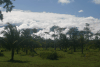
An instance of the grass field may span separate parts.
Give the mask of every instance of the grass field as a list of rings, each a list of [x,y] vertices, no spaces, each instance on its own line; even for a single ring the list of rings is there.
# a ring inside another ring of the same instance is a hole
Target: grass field
[[[66,56],[62,58],[58,58],[58,60],[54,60],[44,59],[41,58],[37,55],[36,55],[33,57],[29,55],[25,55],[25,53],[20,52],[20,54],[17,54],[15,51],[14,60],[16,61],[12,62],[8,60],[11,58],[11,52],[9,51],[6,52],[3,52],[5,56],[1,57],[0,58],[0,67],[100,67],[100,52],[99,51],[97,52],[90,52],[92,51],[88,52],[84,52],[86,55],[86,57],[81,57],[82,53],[81,55],[81,52],[75,52],[72,54],[68,54],[68,52],[58,51],[56,52],[60,55],[62,55]],[[38,55],[40,52],[46,52],[44,51],[37,50]]]

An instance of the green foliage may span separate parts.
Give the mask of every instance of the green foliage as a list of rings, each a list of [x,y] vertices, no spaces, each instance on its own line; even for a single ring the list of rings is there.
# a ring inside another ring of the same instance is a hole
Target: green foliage
[[[88,52],[80,55],[82,56],[80,57],[87,57],[85,58],[93,56],[98,56],[93,52]]]
[[[5,25],[4,31],[3,29],[2,34],[6,37],[2,39],[1,42],[3,45],[1,46],[7,49],[10,50],[13,48],[17,48],[18,44],[17,44],[19,37],[20,34],[19,31],[18,31],[16,26],[9,23],[8,22],[6,27]]]
[[[4,52],[6,50],[1,50],[1,52]]]
[[[63,49],[64,52],[67,52],[67,49]]]
[[[46,59],[55,60],[59,57],[58,56],[56,52],[41,52],[40,55],[41,58]]]
[[[58,53],[58,58],[65,58],[65,54],[63,53],[59,53],[58,51],[57,55]]]
[[[100,50],[99,51],[100,48],[96,48],[98,49],[94,49],[94,52],[99,52]]]
[[[8,0],[0,0],[0,5],[5,4],[3,7],[4,8],[6,8],[6,12],[11,12],[12,10],[15,6],[14,7],[12,1]],[[3,15],[0,10],[0,20],[3,20]],[[14,1],[16,0],[12,0]]]
[[[82,55],[81,53],[81,57],[85,57],[87,55],[83,53]]]
[[[4,54],[0,52],[0,56],[4,56]]]
[[[38,55],[39,54],[35,51],[37,50],[32,50],[34,51],[29,51],[29,53],[28,54],[32,56]]]
[[[34,54],[36,53],[32,52],[28,54],[32,56],[32,57],[36,55]]]
[[[71,54],[75,53],[71,50],[70,50],[66,53]]]
[[[51,48],[52,49],[48,49],[53,52],[54,50],[55,52],[55,50]]]

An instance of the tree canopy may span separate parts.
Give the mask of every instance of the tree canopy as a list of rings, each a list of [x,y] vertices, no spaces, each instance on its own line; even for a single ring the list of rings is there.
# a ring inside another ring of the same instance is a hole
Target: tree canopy
[[[13,4],[11,0],[0,0],[0,5],[5,4],[3,7],[4,8],[6,8],[6,12],[11,12],[12,10],[15,6],[13,6]],[[0,9],[0,20],[3,20],[3,15]],[[12,0],[14,1],[16,0]]]

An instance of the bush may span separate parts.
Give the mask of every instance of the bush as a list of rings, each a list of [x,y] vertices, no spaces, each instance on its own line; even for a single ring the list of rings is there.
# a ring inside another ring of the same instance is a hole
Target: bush
[[[0,52],[0,56],[4,56],[4,54]]]
[[[55,50],[51,48],[51,49],[48,50],[51,51],[53,51],[51,52],[55,51]]]
[[[68,54],[73,54],[73,52],[74,51],[70,50],[69,49]]]
[[[91,54],[87,53],[86,52],[85,57],[90,57]]]
[[[55,51],[53,52],[42,52],[40,53],[40,57],[44,59],[56,60],[58,57],[57,53]]]
[[[33,57],[35,54],[33,51],[32,53],[29,54]]]
[[[86,54],[82,53],[84,54],[81,54],[81,57],[86,57]]]
[[[44,52],[42,52],[38,55],[40,55],[40,57],[44,59],[45,58],[47,58],[48,53]]]
[[[65,58],[65,54],[63,53],[58,53],[58,58]]]
[[[64,52],[67,52],[67,49],[63,49]]]
[[[34,56],[39,54],[34,50],[30,51],[29,50],[28,55]]]
[[[85,54],[81,54],[81,57],[87,57],[85,58],[90,57],[90,54],[92,57],[92,54],[88,53],[83,53]]]
[[[4,52],[6,50],[1,50],[1,52]]]

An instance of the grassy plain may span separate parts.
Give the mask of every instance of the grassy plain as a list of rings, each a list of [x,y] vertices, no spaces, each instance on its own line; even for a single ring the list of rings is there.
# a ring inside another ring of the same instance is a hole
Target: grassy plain
[[[0,67],[100,67],[100,51],[96,51],[95,49],[95,52],[92,50],[88,51],[86,51],[84,52],[86,56],[83,56],[83,58],[81,52],[75,52],[72,54],[68,54],[68,52],[58,51],[56,52],[60,55],[64,55],[64,57],[62,58],[58,58],[58,60],[55,60],[43,59],[37,55],[35,53],[35,56],[25,55],[25,53],[21,51],[20,52],[18,55],[15,51],[14,60],[16,60],[12,62],[8,60],[11,58],[11,52],[9,51],[3,52],[5,56],[1,57],[3,56],[0,57]],[[40,52],[44,52],[47,50],[43,50],[39,49],[41,50],[37,50],[35,51],[39,54]],[[48,53],[48,50],[47,51]]]

